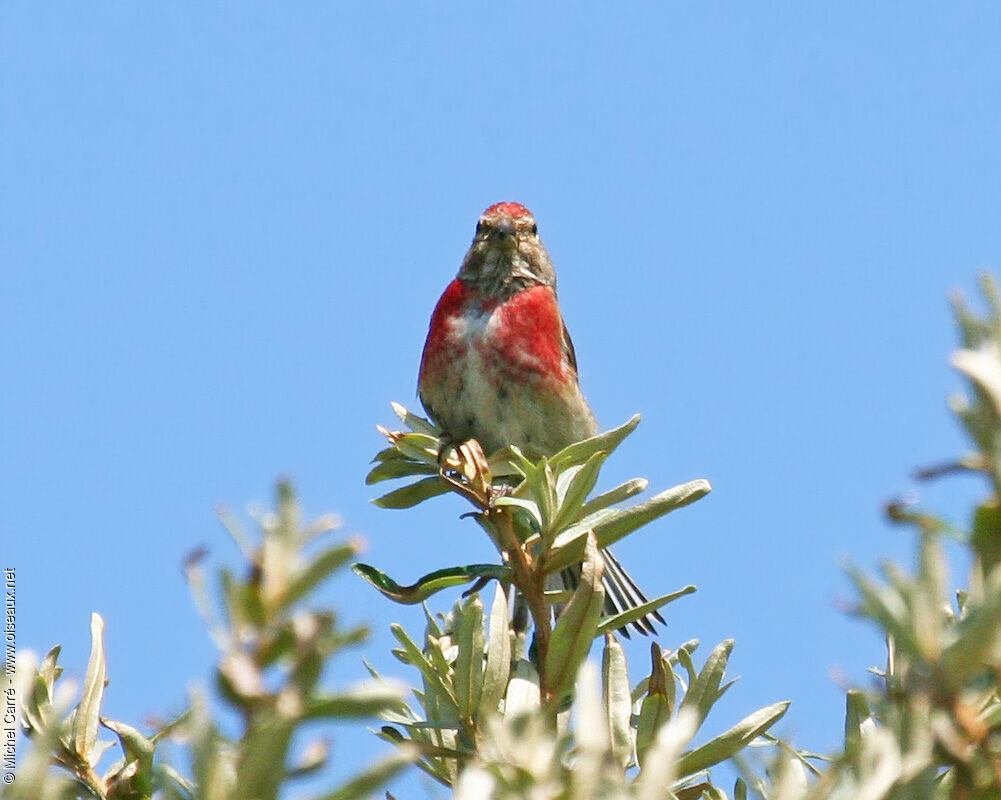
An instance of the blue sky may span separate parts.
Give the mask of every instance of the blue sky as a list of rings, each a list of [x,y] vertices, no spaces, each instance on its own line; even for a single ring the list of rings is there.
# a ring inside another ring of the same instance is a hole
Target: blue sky
[[[203,543],[219,561],[236,559],[212,507],[268,504],[276,477],[292,477],[310,514],[335,510],[369,542],[366,559],[404,582],[439,567],[492,559],[490,544],[447,498],[406,513],[376,510],[362,481],[394,399],[414,407],[417,366],[431,308],[457,268],[482,208],[499,200],[520,200],[533,210],[559,273],[561,303],[575,341],[584,389],[602,425],[613,426],[641,411],[645,422],[606,467],[604,486],[639,474],[656,490],[702,476],[716,487],[711,496],[621,543],[616,553],[650,594],[694,583],[700,592],[671,607],[662,645],[737,638],[730,670],[743,678],[708,725],[719,730],[766,703],[793,698],[783,730],[806,748],[829,750],[841,735],[843,698],[832,673],[857,682],[882,658],[878,637],[840,610],[850,595],[838,563],[846,555],[869,568],[887,556],[911,561],[912,536],[880,520],[885,499],[911,490],[960,521],[982,487],[963,481],[916,487],[912,467],[951,456],[965,447],[943,399],[962,385],[945,364],[954,336],[945,296],[955,286],[971,293],[978,269],[1001,267],[1001,10],[986,3],[697,4],[448,6],[178,3],[6,5],[0,18],[2,145],[0,164],[0,336],[7,386],[1,397],[0,517],[4,565],[17,567],[19,644],[41,651],[60,641],[69,670],[83,675],[91,609],[108,619],[109,716],[130,720],[179,708],[190,681],[206,681],[214,653],[188,598],[178,562]],[[363,655],[393,674],[406,674],[388,655],[392,619],[420,629],[419,611],[391,606],[348,575],[330,586],[324,598],[372,624],[376,636]],[[338,774],[368,759],[382,745],[345,729],[334,732]],[[335,682],[362,676],[361,662],[349,656],[335,671]],[[642,678],[647,643],[630,644],[632,678]]]

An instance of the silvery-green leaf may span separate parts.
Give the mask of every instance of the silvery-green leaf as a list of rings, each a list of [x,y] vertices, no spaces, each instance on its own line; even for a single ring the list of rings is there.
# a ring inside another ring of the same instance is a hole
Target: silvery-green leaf
[[[578,585],[569,603],[562,612],[551,637],[545,663],[545,674],[549,691],[557,697],[571,687],[581,664],[587,656],[596,633],[597,627],[604,604],[604,590],[600,581],[604,570],[604,562],[599,553],[595,536],[591,533],[586,540],[586,549]]]
[[[692,707],[697,710],[700,723],[706,718],[712,706],[725,689],[720,690],[720,686],[730,654],[734,644],[734,640],[728,639],[717,645],[707,659],[702,669],[694,681],[690,684],[681,707]]]
[[[783,701],[758,710],[721,735],[716,737],[709,742],[683,755],[678,762],[678,777],[693,775],[728,759],[769,728],[783,716],[789,705],[789,701]]]
[[[596,496],[584,503],[578,511],[573,521],[579,521],[596,512],[623,501],[646,490],[649,484],[648,480],[641,478],[634,478],[606,492]]]
[[[483,684],[483,658],[484,644],[483,621],[483,603],[475,592],[463,602],[458,610],[459,615],[456,628],[456,636],[458,651],[454,669],[454,683],[461,719],[472,720],[479,706]]]
[[[631,720],[632,706],[625,654],[621,646],[612,633],[607,633],[605,646],[602,659],[602,673],[605,720],[609,730],[609,738],[613,756],[624,769],[632,760],[634,747]]]
[[[552,531],[559,531],[580,517],[580,513],[588,494],[592,491],[596,482],[602,465],[607,457],[607,453],[600,451],[590,457],[586,462],[563,473],[557,483],[557,510],[550,524]]]
[[[512,677],[508,684],[505,699],[505,716],[512,716],[526,712],[534,711],[540,707],[540,698],[539,679],[536,669],[528,660],[519,659],[514,662]]]
[[[511,648],[507,594],[502,583],[497,583],[495,594],[490,614],[486,658],[483,680],[483,686],[478,716],[481,717],[496,712],[506,690],[512,657]]]
[[[406,409],[403,405],[392,401],[391,406],[395,415],[413,432],[424,434],[438,438],[442,432],[435,425],[425,418],[417,416]]]
[[[439,476],[435,475],[397,489],[373,500],[374,504],[382,508],[391,509],[402,509],[412,507],[430,498],[446,493],[450,490],[448,485]]]
[[[419,752],[412,744],[399,744],[397,750],[382,759],[330,792],[316,796],[311,800],[354,800],[358,798],[369,797],[410,764],[415,762],[419,757]]]
[[[83,694],[74,716],[72,730],[73,748],[78,755],[89,762],[91,750],[96,745],[106,676],[106,662],[103,639],[104,629],[104,620],[98,613],[91,613],[91,632],[92,646],[83,687]]]
[[[689,708],[683,708],[668,724],[661,727],[652,745],[649,749],[643,767],[635,781],[633,797],[637,800],[663,800],[666,788],[673,783],[677,775],[685,775],[677,770],[678,755],[691,739],[698,727],[697,712]]]
[[[651,645],[651,674],[646,684],[646,695],[643,699],[637,721],[636,736],[636,748],[638,761],[642,766],[647,750],[652,744],[660,728],[670,720],[673,710],[675,697],[674,676],[658,644],[654,641]]]
[[[153,741],[134,728],[124,723],[102,719],[101,723],[118,736],[127,763],[134,763],[138,764],[135,777],[139,779],[137,784],[133,779],[133,785],[141,791],[148,792],[152,790],[152,774],[155,745]]]
[[[62,647],[58,645],[49,650],[38,669],[38,673],[41,677],[49,689],[51,694],[51,689],[55,681],[60,675],[62,670],[57,665],[58,657]]]
[[[405,708],[404,698],[408,690],[402,682],[383,679],[361,682],[340,693],[321,693],[309,698],[305,705],[303,716],[308,719],[325,718],[358,718],[373,717],[392,710],[402,713]]]
[[[691,584],[682,589],[654,599],[616,615],[603,618],[598,628],[598,634],[617,630],[636,620],[643,618],[648,614],[677,599],[696,591],[696,587]]]
[[[408,433],[399,438],[394,445],[406,457],[422,462],[436,465],[438,460],[438,452],[441,442],[434,436],[417,433]]]
[[[694,502],[707,494],[712,489],[708,481],[699,479],[665,491],[642,503],[627,509],[605,509],[599,522],[585,518],[557,537],[544,563],[546,572],[553,572],[579,562],[583,557],[585,539],[591,530],[596,535],[599,547],[606,547],[640,527],[672,511]]]
[[[433,687],[441,699],[446,702],[450,712],[447,716],[454,718],[458,716],[458,702],[450,682],[446,684],[447,676],[441,674],[397,622],[390,625],[391,631],[403,647],[403,651],[406,657],[406,662],[418,668],[429,687]]]
[[[401,458],[402,459],[387,460],[376,464],[367,475],[365,479],[366,485],[371,485],[381,481],[421,475],[436,475],[440,471],[438,466],[421,462],[417,462],[409,459]]]
[[[283,607],[290,606],[300,599],[359,552],[359,546],[350,542],[331,547],[311,558],[307,566],[292,579],[282,598]]]
[[[525,498],[517,497],[508,495],[497,498],[494,502],[495,506],[502,506],[513,507],[522,509],[528,513],[540,528],[543,524],[543,518],[539,506],[535,501]]]
[[[505,582],[510,581],[512,574],[510,568],[503,565],[493,564],[478,564],[444,569],[427,574],[410,586],[401,586],[376,568],[362,563],[352,564],[352,570],[389,598],[401,604],[415,604],[421,602],[433,594],[446,588],[464,584],[483,579],[494,579]]]
[[[636,427],[642,418],[637,413],[626,423],[621,426],[568,446],[551,457],[550,461],[557,469],[561,470],[571,465],[584,463],[597,452],[604,451],[607,455],[614,451],[617,447]]]

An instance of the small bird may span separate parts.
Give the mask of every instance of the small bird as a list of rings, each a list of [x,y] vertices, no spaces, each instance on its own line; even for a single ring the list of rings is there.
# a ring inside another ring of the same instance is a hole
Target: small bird
[[[555,271],[531,212],[520,203],[502,202],[490,206],[479,218],[471,245],[454,280],[446,287],[433,312],[420,366],[418,393],[425,410],[453,442],[476,439],[487,454],[512,444],[529,453],[548,455],[599,432],[597,422],[580,389],[574,348],[557,304]],[[604,552],[605,615],[613,615],[648,601],[607,548]],[[654,633],[653,620],[664,621],[655,611],[632,624],[641,634]],[[576,588],[580,565],[562,572],[564,586]]]

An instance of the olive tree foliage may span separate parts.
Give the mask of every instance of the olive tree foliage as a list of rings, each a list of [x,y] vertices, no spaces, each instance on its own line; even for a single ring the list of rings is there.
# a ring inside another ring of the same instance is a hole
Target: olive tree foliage
[[[249,536],[228,513],[221,516],[246,559],[242,576],[224,567],[218,571],[214,597],[197,553],[185,565],[195,599],[220,654],[215,669],[215,699],[202,690],[192,693],[187,711],[149,732],[101,714],[109,670],[104,651],[104,620],[95,612],[91,620],[92,650],[80,691],[63,678],[56,646],[38,664],[29,656],[19,658],[16,678],[22,725],[33,745],[20,760],[13,782],[4,789],[3,797],[12,800],[67,800],[71,799],[136,800],[153,797],[174,800],[271,800],[299,779],[323,769],[329,759],[326,740],[320,736],[299,747],[292,742],[297,733],[310,733],[323,721],[364,719],[404,708],[405,687],[398,682],[368,679],[342,690],[327,689],[321,679],[325,667],[335,657],[365,641],[369,632],[362,626],[344,627],[335,611],[315,606],[317,586],[357,557],[358,541],[329,542],[336,521],[330,516],[305,524],[288,484],[278,486],[276,511],[258,516],[257,537]],[[403,747],[337,787],[309,796],[318,800],[343,800],[367,796],[417,757]]]
[[[401,430],[381,429],[388,446],[377,454],[367,482],[403,481],[375,503],[403,510],[446,493],[457,493],[472,506],[464,524],[479,527],[499,551],[496,563],[442,567],[405,586],[372,566],[354,562],[352,570],[392,602],[424,605],[426,623],[419,633],[393,624],[394,656],[406,666],[414,687],[376,674],[344,690],[325,689],[321,673],[330,659],[366,638],[363,627],[343,628],[335,611],[315,607],[317,586],[356,557],[356,542],[325,543],[331,521],[303,522],[289,486],[280,485],[275,512],[259,517],[256,539],[224,516],[247,561],[243,575],[219,569],[215,597],[197,557],[187,563],[190,582],[219,652],[214,689],[220,704],[205,691],[194,693],[185,713],[147,733],[100,714],[108,670],[103,651],[103,620],[92,617],[92,655],[79,693],[61,679],[57,647],[37,663],[22,658],[17,676],[23,726],[32,741],[4,798],[268,799],[285,796],[298,778],[322,770],[328,755],[322,740],[300,746],[299,728],[322,720],[381,718],[377,735],[391,744],[382,760],[345,783],[306,797],[349,798],[377,794],[400,770],[418,770],[459,798],[627,798],[683,800],[759,797],[771,800],[1001,798],[1001,303],[993,279],[983,278],[987,312],[979,317],[957,298],[955,305],[961,341],[951,360],[969,387],[951,406],[971,441],[971,452],[920,475],[933,480],[958,472],[982,475],[990,491],[972,513],[968,529],[958,530],[927,510],[891,502],[888,517],[915,530],[920,552],[914,572],[888,562],[878,577],[848,568],[858,598],[854,613],[886,634],[887,658],[869,685],[847,692],[844,748],[823,758],[798,749],[769,733],[790,705],[784,700],[750,712],[709,737],[702,725],[733,681],[727,674],[733,640],[702,649],[699,642],[651,641],[649,662],[629,665],[618,638],[631,622],[696,591],[688,584],[614,617],[605,617],[602,549],[671,513],[666,525],[683,526],[687,507],[711,491],[708,481],[697,479],[632,503],[648,486],[642,478],[596,493],[602,464],[637,426],[638,419],[538,460],[509,447],[487,458],[476,442],[450,443],[432,423],[394,404]],[[942,540],[947,535],[968,549],[972,566],[961,587],[952,582]],[[565,590],[556,578],[566,569],[580,571],[575,590]],[[458,586],[465,590],[438,612],[430,607]],[[718,778],[735,770],[742,777],[724,787]]]
[[[699,478],[631,505],[622,505],[647,489],[647,481],[638,478],[599,494],[593,493],[604,461],[636,427],[640,418],[536,461],[510,446],[487,459],[475,441],[453,447],[430,422],[397,405],[393,407],[406,430],[383,431],[390,445],[377,455],[368,482],[418,477],[375,501],[386,508],[407,508],[449,491],[459,494],[474,507],[468,515],[496,545],[501,563],[443,568],[403,587],[372,566],[357,563],[353,569],[387,597],[401,603],[420,603],[448,586],[473,584],[447,614],[426,613],[427,625],[419,637],[394,624],[398,659],[416,670],[421,685],[407,709],[383,714],[382,738],[417,750],[420,768],[461,797],[644,798],[725,797],[711,782],[711,769],[756,742],[784,715],[789,702],[777,702],[747,715],[718,736],[706,739],[699,731],[714,705],[733,683],[725,674],[734,641],[718,643],[699,664],[696,640],[666,651],[653,642],[646,676],[635,685],[630,682],[625,653],[615,634],[634,621],[696,590],[691,584],[610,617],[605,617],[602,549],[656,520],[705,496],[712,487]],[[559,572],[579,564],[580,576],[573,592],[560,588]],[[596,641],[601,647],[600,667],[587,661]],[[491,580],[497,583],[486,603],[480,593]]]
[[[875,669],[876,685],[847,692],[844,749],[822,761],[767,734],[788,707],[783,701],[754,712],[717,737],[700,743],[699,726],[730,683],[723,680],[732,642],[718,644],[698,669],[693,662],[694,641],[664,651],[654,643],[649,675],[630,686],[624,654],[613,633],[631,619],[695,590],[689,586],[616,618],[602,619],[601,548],[709,492],[709,484],[698,479],[628,508],[619,504],[646,488],[644,480],[631,481],[596,497],[591,495],[601,464],[637,421],[533,463],[511,447],[486,460],[473,443],[445,452],[431,424],[397,407],[407,431],[384,431],[391,445],[379,454],[368,480],[424,476],[377,501],[390,508],[406,507],[446,491],[458,492],[474,505],[473,516],[502,554],[502,564],[445,569],[404,588],[365,564],[354,568],[388,596],[400,602],[418,602],[445,585],[475,581],[474,590],[490,579],[517,587],[533,626],[511,624],[505,591],[496,590],[488,612],[475,591],[443,617],[429,614],[423,637],[413,638],[397,626],[398,659],[418,669],[422,682],[415,706],[385,715],[384,738],[418,748],[421,768],[463,797],[548,797],[727,798],[730,794],[712,781],[712,767],[731,757],[743,772],[731,795],[793,800],[804,798],[1001,798],[1001,300],[993,278],[981,280],[988,313],[978,317],[958,297],[953,301],[961,339],[951,363],[967,379],[968,391],[951,404],[974,449],[954,462],[919,473],[928,480],[959,471],[983,475],[991,491],[973,512],[969,529],[958,531],[929,511],[894,503],[888,506],[889,518],[916,529],[920,547],[915,573],[888,562],[878,578],[848,568],[859,599],[854,613],[878,627],[887,637],[887,664]],[[959,538],[973,565],[963,587],[953,586],[942,540],[945,534]],[[572,596],[549,591],[547,577],[580,560],[583,578]],[[747,770],[746,746],[774,744],[769,767],[760,775]],[[604,640],[600,671],[585,661],[594,639]]]

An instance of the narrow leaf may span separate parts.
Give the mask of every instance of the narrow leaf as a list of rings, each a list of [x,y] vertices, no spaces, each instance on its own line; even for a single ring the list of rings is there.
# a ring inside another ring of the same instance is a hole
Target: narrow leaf
[[[287,608],[305,595],[359,552],[359,546],[349,543],[336,545],[322,552],[314,558],[310,562],[292,581],[289,585],[281,600],[281,606]]]
[[[353,572],[363,578],[387,597],[401,604],[415,604],[421,602],[433,594],[446,588],[464,584],[483,579],[495,579],[501,581],[511,581],[512,573],[509,567],[495,564],[479,564],[443,569],[425,575],[412,585],[401,586],[379,570],[367,564],[357,563],[351,566]]]
[[[553,572],[579,562],[583,557],[584,543],[589,531],[593,530],[600,547],[604,548],[646,524],[674,510],[694,502],[709,493],[711,487],[708,481],[699,479],[665,491],[642,503],[627,509],[606,510],[605,515],[600,522],[591,523],[588,518],[582,520],[556,538],[554,545],[544,563],[546,572]]]
[[[106,671],[106,663],[103,638],[104,628],[104,620],[98,613],[91,613],[91,629],[92,647],[85,678],[81,700],[74,715],[72,733],[73,746],[76,753],[89,762],[91,752],[96,743],[100,719],[100,712],[105,685]]]
[[[382,759],[331,792],[317,796],[312,800],[355,800],[359,798],[368,797],[383,786],[407,766],[417,760],[419,753],[412,744],[400,744],[397,751]]]
[[[734,643],[733,639],[728,639],[716,646],[705,662],[703,668],[689,688],[682,703],[682,707],[693,707],[698,711],[700,724],[706,717],[711,707],[722,693],[719,689]]]
[[[604,562],[599,553],[595,535],[589,534],[586,540],[586,550],[579,583],[569,603],[561,614],[550,641],[550,647],[544,664],[549,691],[557,696],[572,686],[578,670],[588,653],[596,632],[604,602],[604,590],[600,581],[604,570]]]
[[[683,755],[678,764],[678,777],[690,776],[709,768],[733,756],[758,736],[767,730],[784,715],[789,705],[789,701],[783,701],[758,710],[724,733],[698,748]]]
[[[621,426],[576,443],[572,444],[555,454],[549,461],[556,467],[561,470],[571,465],[584,463],[599,450],[609,454],[637,427],[641,419],[640,415],[636,414],[627,422]]]
[[[630,723],[632,706],[625,654],[621,645],[611,633],[607,633],[605,646],[602,659],[602,669],[604,709],[612,753],[617,762],[624,768],[632,761],[634,747],[632,731]]]
[[[693,585],[688,585],[682,589],[660,597],[611,617],[603,618],[598,629],[598,634],[614,631],[634,621],[639,619],[669,603],[683,596],[693,593],[698,589]]]
[[[409,459],[401,458],[378,463],[370,470],[365,479],[366,485],[372,485],[381,481],[421,475],[437,475],[440,469],[435,465],[418,462]]]
[[[648,480],[641,478],[634,478],[620,485],[585,502],[578,512],[574,521],[583,519],[591,514],[625,500],[646,490],[649,484]]]
[[[454,681],[460,716],[466,720],[471,720],[478,709],[483,685],[483,656],[484,644],[483,621],[483,605],[477,593],[473,594],[459,606],[456,635],[458,651],[454,669]]]
[[[592,491],[599,475],[600,470],[608,454],[603,451],[596,452],[581,466],[574,473],[568,483],[564,492],[557,492],[558,507],[549,526],[552,531],[559,531],[574,521],[580,518],[580,513],[588,494]]]
[[[421,480],[388,493],[371,501],[377,506],[388,509],[402,509],[412,507],[428,499],[449,492],[449,486],[436,475]]]
[[[407,689],[402,683],[385,680],[373,680],[360,683],[341,693],[321,695],[310,698],[306,705],[304,716],[309,719],[326,718],[358,718],[373,717],[388,711],[402,712],[405,707],[404,698]]]
[[[478,713],[479,717],[496,712],[506,690],[511,663],[511,650],[507,596],[503,584],[497,583],[489,620],[486,662],[483,679],[483,685]]]
[[[442,701],[446,702],[450,711],[449,717],[456,717],[458,713],[458,702],[450,682],[446,683],[447,676],[440,673],[398,623],[393,623],[390,627],[392,632],[403,647],[407,662],[416,667],[420,671],[428,686],[434,689]]]
[[[441,432],[435,425],[428,420],[412,413],[401,404],[393,401],[391,404],[394,414],[409,428],[414,432],[428,435],[436,438],[440,436]]]

